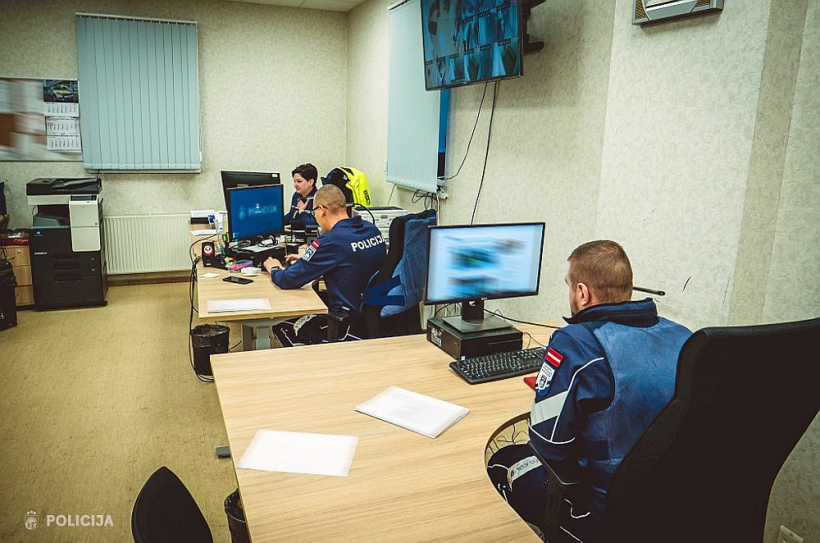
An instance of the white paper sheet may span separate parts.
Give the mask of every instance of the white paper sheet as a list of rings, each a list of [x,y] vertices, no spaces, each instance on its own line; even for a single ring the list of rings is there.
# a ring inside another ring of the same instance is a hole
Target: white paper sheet
[[[246,299],[220,300],[211,300],[207,302],[207,307],[208,313],[232,312],[241,311],[252,311],[256,310],[263,311],[272,309],[269,298],[248,298]]]
[[[192,230],[190,234],[198,236],[203,235],[213,235],[217,234],[217,230],[215,229],[200,229],[196,230]]]
[[[346,477],[349,472],[359,437],[338,435],[302,433],[266,430],[258,430],[254,438],[240,460],[236,465],[236,469],[249,469]]]
[[[204,273],[199,276],[199,277],[204,278],[212,278],[217,277],[221,274],[215,273],[210,272],[208,273]]]
[[[468,409],[448,402],[413,392],[397,387],[390,387],[372,399],[356,407],[356,411],[363,413],[432,438],[436,437],[469,413]]]

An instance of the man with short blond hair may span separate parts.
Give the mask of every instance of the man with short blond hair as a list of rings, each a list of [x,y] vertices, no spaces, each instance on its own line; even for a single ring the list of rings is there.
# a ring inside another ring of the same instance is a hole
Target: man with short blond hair
[[[575,540],[590,543],[607,541],[601,530],[606,496],[612,474],[655,417],[671,400],[674,389],[678,355],[683,344],[692,333],[684,327],[659,316],[651,298],[632,302],[632,267],[624,250],[616,241],[600,240],[582,244],[571,253],[565,281],[569,289],[569,303],[572,313],[567,326],[552,334],[535,386],[536,392],[530,417],[529,444],[504,447],[490,459],[488,470],[498,489],[518,513],[538,531],[542,530],[545,510],[546,472],[532,453],[532,447],[560,474],[579,480],[568,495],[569,513],[560,528]]]

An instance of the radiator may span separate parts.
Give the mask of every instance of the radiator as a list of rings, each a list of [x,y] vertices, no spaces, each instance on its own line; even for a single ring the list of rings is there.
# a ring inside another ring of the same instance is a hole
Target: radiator
[[[105,216],[103,220],[108,275],[187,270],[191,267],[189,252],[190,241],[189,226],[190,215],[184,214],[163,214],[116,216]]]

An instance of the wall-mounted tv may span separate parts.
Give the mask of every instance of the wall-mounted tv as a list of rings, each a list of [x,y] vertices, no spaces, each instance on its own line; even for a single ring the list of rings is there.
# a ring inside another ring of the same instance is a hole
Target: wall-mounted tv
[[[521,0],[421,0],[425,79],[426,90],[441,89],[522,75],[523,31]]]

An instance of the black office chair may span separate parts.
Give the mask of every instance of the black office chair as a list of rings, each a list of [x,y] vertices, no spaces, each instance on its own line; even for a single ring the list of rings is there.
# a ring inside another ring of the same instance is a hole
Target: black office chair
[[[133,508],[131,520],[132,533],[135,543],[213,543],[213,538],[208,525],[194,499],[181,481],[171,470],[163,466],[151,475],[138,495]]]
[[[771,486],[779,470],[820,410],[820,357],[817,346],[820,330],[820,318],[807,321],[768,325],[703,329],[695,333],[684,345],[679,357],[675,392],[671,403],[659,414],[614,473],[606,499],[604,532],[607,541],[683,543],[736,541],[745,543],[762,542]],[[557,520],[567,518],[562,493],[569,488],[550,468],[545,521],[546,540],[553,543],[567,540]]]
[[[363,296],[362,316],[367,338],[389,337],[421,333],[420,303],[422,299],[428,247],[427,227],[436,224],[437,216],[435,209],[397,217],[391,222],[389,235],[390,243],[385,262],[369,281]],[[345,312],[328,312],[328,342],[338,341],[341,333],[350,322],[350,314]],[[416,274],[414,279],[409,278],[408,274]]]
[[[428,246],[428,227],[437,224],[437,212],[432,209],[395,218],[391,223],[389,236],[390,244],[386,260],[378,271],[370,280],[364,293],[362,310],[368,334],[370,338],[399,336],[421,333],[420,303],[423,297]],[[415,276],[412,280],[410,274]]]

